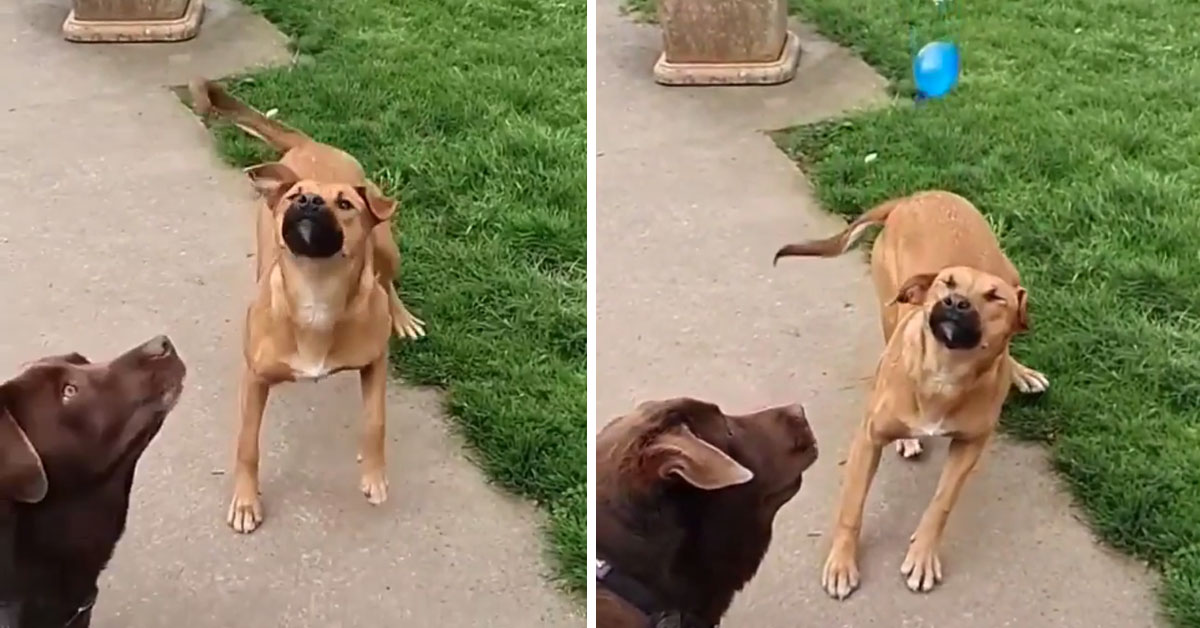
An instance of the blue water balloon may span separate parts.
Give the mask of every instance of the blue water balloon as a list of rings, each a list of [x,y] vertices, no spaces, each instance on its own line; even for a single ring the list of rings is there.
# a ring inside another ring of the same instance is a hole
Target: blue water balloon
[[[913,74],[916,86],[922,97],[929,98],[937,98],[945,95],[954,87],[958,80],[960,71],[960,60],[958,48],[955,44],[942,41],[933,41],[921,48],[914,59]]]

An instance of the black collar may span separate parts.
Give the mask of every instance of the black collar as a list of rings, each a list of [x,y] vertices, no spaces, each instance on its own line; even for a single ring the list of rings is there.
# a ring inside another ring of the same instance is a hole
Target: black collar
[[[93,591],[83,602],[63,625],[63,628],[74,628],[78,626],[90,624],[91,612],[96,602],[97,592]]]
[[[37,600],[41,604],[28,601],[4,604],[0,602],[0,628],[21,628],[25,626],[64,628],[81,628],[90,625],[92,611],[96,601],[96,594],[93,590],[79,603],[64,603],[60,600],[55,600],[47,605],[45,600]]]
[[[603,586],[617,596],[636,608],[645,616],[647,628],[717,628],[717,624],[711,624],[679,609],[665,608],[653,591],[634,578],[618,570],[603,559],[597,561],[596,580],[598,586]]]

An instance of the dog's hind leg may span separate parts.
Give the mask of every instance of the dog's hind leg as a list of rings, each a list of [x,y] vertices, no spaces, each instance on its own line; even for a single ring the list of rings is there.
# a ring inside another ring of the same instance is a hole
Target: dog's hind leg
[[[1023,365],[1010,355],[1009,358],[1011,370],[1011,377],[1013,385],[1021,392],[1027,394],[1032,394],[1041,393],[1047,390],[1049,385],[1049,380],[1047,376],[1040,372]]]
[[[885,296],[895,292],[890,286],[885,288],[879,288],[878,292],[881,297],[881,302],[886,304],[882,307],[880,318],[885,346],[890,339],[895,330],[899,317],[899,305],[882,300]],[[923,452],[923,444],[918,438],[904,438],[895,440],[895,447],[898,454],[905,459],[917,459]],[[877,272],[874,266],[872,270],[877,273],[876,286],[884,286],[888,281],[885,270],[881,267]]]
[[[914,459],[920,456],[923,452],[923,445],[919,438],[906,438],[895,440],[895,446],[898,454],[905,459]]]
[[[380,283],[387,291],[394,332],[401,338],[418,339],[425,335],[425,322],[412,314],[399,298],[393,280],[399,270],[400,256],[398,246],[393,237],[388,224],[382,223],[374,228],[372,235],[374,246],[374,264]]]
[[[412,315],[400,299],[394,287],[389,282],[388,290],[393,327],[397,335],[401,338],[417,339],[425,336],[424,321]]]

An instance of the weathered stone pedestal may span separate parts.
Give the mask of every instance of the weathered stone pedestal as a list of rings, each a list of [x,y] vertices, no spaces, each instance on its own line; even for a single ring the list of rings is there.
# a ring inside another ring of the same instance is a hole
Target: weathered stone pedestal
[[[799,39],[787,29],[787,0],[659,0],[659,18],[663,35],[664,51],[655,67],[655,77],[658,83],[670,85],[717,85],[774,84],[786,82],[794,77],[800,56]]]
[[[165,42],[186,40],[195,36],[199,31],[203,10],[203,0],[74,0],[73,8],[63,25],[63,33],[66,40],[78,42]]]

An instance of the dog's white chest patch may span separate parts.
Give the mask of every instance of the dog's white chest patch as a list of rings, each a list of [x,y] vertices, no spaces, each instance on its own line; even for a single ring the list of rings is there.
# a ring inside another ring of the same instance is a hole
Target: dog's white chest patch
[[[286,362],[293,372],[293,376],[298,380],[314,381],[319,380],[333,372],[329,360],[330,348],[326,342],[306,342],[301,339],[297,344],[297,351]]]
[[[330,373],[330,369],[325,364],[324,360],[309,361],[298,358],[294,358],[288,361],[289,366],[292,368],[294,377],[299,380],[316,381],[321,379]]]
[[[936,421],[927,421],[918,426],[913,429],[915,435],[922,436],[945,436],[949,431],[945,426],[945,419],[941,418]]]
[[[344,286],[335,279],[324,278],[316,280],[298,282],[293,289],[293,320],[300,326],[315,330],[328,330],[335,324],[337,309],[333,305],[344,300]]]

